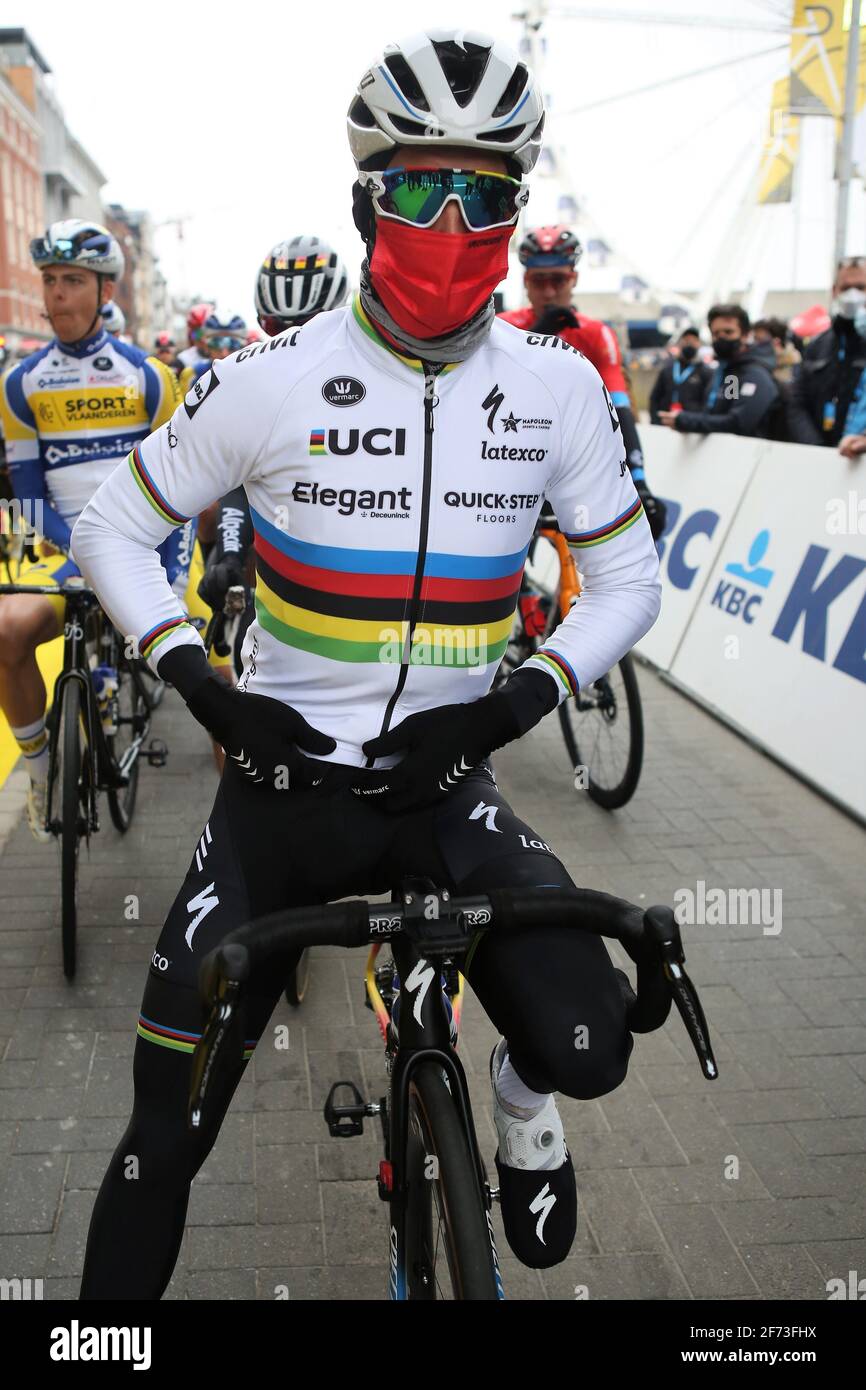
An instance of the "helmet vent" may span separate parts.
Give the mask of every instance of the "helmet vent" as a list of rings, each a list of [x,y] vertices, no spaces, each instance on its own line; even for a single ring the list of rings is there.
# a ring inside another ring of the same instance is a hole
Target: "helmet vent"
[[[514,108],[528,81],[528,73],[526,67],[520,63],[515,69],[500,99],[492,113],[493,117],[505,116]]]
[[[519,125],[499,129],[495,129],[480,133],[477,137],[479,141],[508,143],[516,141],[519,137],[521,132],[525,130],[525,126]]]
[[[429,139],[441,138],[446,133],[436,127],[393,115],[389,118],[394,127],[403,134],[416,138],[420,136]]]
[[[467,40],[460,46],[454,40],[442,41],[431,40],[452,94],[458,106],[464,109],[476,94],[488,65],[491,49],[487,46],[482,46]]]
[[[368,129],[375,129],[377,125],[376,120],[366,104],[361,97],[357,97],[353,102],[349,111],[349,119],[356,125]]]
[[[413,106],[420,110],[429,111],[429,104],[417,78],[405,57],[401,53],[386,55],[384,62],[402,93]]]

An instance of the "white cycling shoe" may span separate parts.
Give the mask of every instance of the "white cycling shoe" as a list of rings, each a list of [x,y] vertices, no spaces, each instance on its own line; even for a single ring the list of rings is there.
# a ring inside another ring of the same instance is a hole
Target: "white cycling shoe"
[[[45,824],[47,808],[48,781],[46,780],[30,781],[27,792],[26,809],[27,820],[33,837],[40,843],[44,844],[50,842],[52,838],[51,832],[47,830]]]
[[[496,1079],[508,1047],[503,1038],[491,1054],[490,1063],[494,1117],[498,1138],[495,1163],[499,1179],[501,1208],[506,1238],[513,1252],[522,1263],[534,1268],[547,1268],[566,1259],[576,1232],[577,1199],[574,1169],[564,1138],[562,1123],[552,1093],[537,1114],[529,1118],[512,1113],[500,1100],[496,1088]]]

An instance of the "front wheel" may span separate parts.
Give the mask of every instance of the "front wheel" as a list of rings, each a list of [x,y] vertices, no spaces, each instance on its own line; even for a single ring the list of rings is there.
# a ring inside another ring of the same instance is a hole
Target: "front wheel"
[[[631,655],[626,655],[608,674],[578,692],[577,696],[560,704],[558,713],[565,743],[576,775],[585,771],[585,785],[591,798],[604,809],[616,809],[628,803],[638,785],[643,761],[644,737],[642,710],[637,678]]]
[[[85,827],[82,803],[81,689],[77,680],[69,680],[66,685],[62,700],[58,746],[60,761],[57,780],[61,804],[61,916],[63,967],[66,978],[73,979],[76,970],[77,882],[80,839]]]
[[[409,1085],[408,1143],[406,1172],[408,1187],[405,1226],[405,1293],[398,1285],[397,1296],[412,1299],[492,1300],[500,1297],[485,1206],[471,1149],[443,1070],[431,1062],[414,1068]]]

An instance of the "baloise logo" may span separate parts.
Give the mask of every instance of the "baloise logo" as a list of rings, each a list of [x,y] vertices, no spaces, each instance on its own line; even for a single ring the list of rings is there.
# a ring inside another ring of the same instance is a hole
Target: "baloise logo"
[[[329,379],[322,387],[322,394],[325,401],[334,406],[341,407],[354,405],[363,400],[366,394],[366,388],[359,380],[349,377]]]
[[[402,428],[383,428],[371,428],[363,433],[353,428],[345,432],[345,439],[341,438],[341,430],[333,428],[326,430],[322,428],[312,429],[310,433],[309,452],[311,456],[331,455],[348,456],[360,451],[373,456],[405,455],[406,430]]]

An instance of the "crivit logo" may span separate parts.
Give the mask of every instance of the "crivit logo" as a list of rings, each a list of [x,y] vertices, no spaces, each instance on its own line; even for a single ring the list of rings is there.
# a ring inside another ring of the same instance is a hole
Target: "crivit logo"
[[[312,429],[310,433],[309,452],[311,456],[331,455],[338,456],[350,456],[360,451],[373,456],[405,456],[406,429],[400,428],[375,427],[362,433],[357,429],[350,429],[344,433],[339,428],[325,429]],[[393,435],[393,447],[390,443]]]
[[[300,329],[286,331],[271,338],[263,343],[242,349],[234,355],[235,362],[239,363],[272,351],[295,346]]]
[[[748,626],[755,621],[756,611],[763,601],[763,594],[752,591],[733,581],[719,578],[710,602],[712,606],[718,607],[731,616],[740,617]],[[727,565],[724,572],[758,589],[767,589],[775,572],[761,564],[770,543],[770,532],[766,529],[759,532],[751,544],[746,564],[735,561]]]
[[[856,556],[845,554],[833,556],[827,546],[810,543],[786,595],[771,630],[771,636],[787,644],[792,641],[802,622],[801,645],[803,652],[866,684],[866,593],[862,598],[832,661],[826,651],[829,608],[866,570],[866,561]],[[670,584],[679,590],[689,591],[704,567],[703,562],[690,563],[692,551],[687,561],[686,550],[699,535],[711,541],[719,524],[720,515],[711,509],[700,509],[682,519],[682,505],[666,498],[667,519],[664,533],[657,543],[659,557]],[[707,599],[712,602],[714,588]]]
[[[322,385],[322,395],[325,401],[332,405],[339,407],[346,407],[359,403],[366,396],[366,388],[359,380],[349,377],[344,378],[333,378]]]

